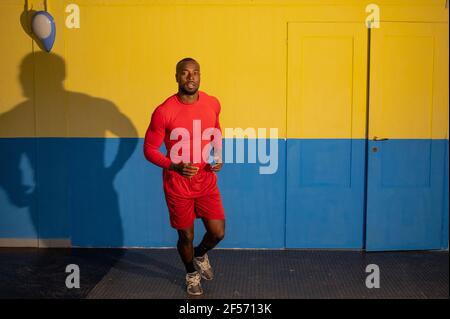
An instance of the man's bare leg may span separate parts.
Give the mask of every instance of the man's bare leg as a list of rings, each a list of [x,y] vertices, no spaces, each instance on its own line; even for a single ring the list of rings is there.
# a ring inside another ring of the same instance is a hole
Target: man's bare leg
[[[185,229],[178,230],[178,236],[177,249],[180,256],[186,269],[186,273],[191,273],[196,271],[193,264],[194,250],[193,251],[194,229],[194,224],[190,227]]]
[[[215,277],[211,266],[209,260],[209,258],[206,252],[214,248],[224,237],[225,224],[224,220],[211,220],[203,219],[203,222],[207,231],[206,232],[201,242],[194,250],[194,264],[196,268],[200,274],[203,279],[207,280],[211,280]]]
[[[203,290],[200,283],[201,279],[201,275],[196,269],[193,262],[193,249],[194,229],[194,225],[192,227],[178,231],[179,238],[177,244],[177,249],[180,256],[185,266],[186,270],[186,279],[187,293],[191,295],[199,295],[203,294]]]
[[[203,222],[206,229],[206,232],[201,242],[194,250],[194,257],[201,257],[208,251],[214,248],[219,242],[223,240],[225,232],[225,221],[216,219],[202,219]]]

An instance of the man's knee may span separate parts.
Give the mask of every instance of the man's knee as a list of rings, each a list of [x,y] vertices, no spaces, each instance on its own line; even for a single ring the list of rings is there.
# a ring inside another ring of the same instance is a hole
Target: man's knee
[[[192,243],[194,239],[194,233],[195,232],[191,231],[180,230],[179,232],[178,230],[179,237],[179,241],[182,243]]]
[[[218,243],[219,242],[223,240],[225,236],[225,232],[224,229],[218,229],[211,233],[212,238]]]

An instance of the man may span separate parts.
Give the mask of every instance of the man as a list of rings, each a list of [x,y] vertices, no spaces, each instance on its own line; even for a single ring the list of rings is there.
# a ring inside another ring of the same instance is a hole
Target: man
[[[201,278],[212,281],[213,275],[207,252],[216,246],[224,237],[225,219],[220,193],[217,184],[216,172],[222,168],[221,154],[221,134],[214,134],[213,145],[216,162],[212,166],[204,156],[198,157],[195,151],[200,145],[202,150],[211,145],[211,136],[205,140],[205,134],[195,134],[195,129],[200,122],[202,128],[212,128],[220,133],[219,113],[221,108],[218,99],[199,90],[200,82],[200,64],[192,58],[184,58],[176,64],[176,80],[178,84],[178,92],[167,99],[154,110],[144,141],[144,153],[147,159],[154,164],[163,168],[163,186],[165,197],[169,212],[171,226],[178,231],[177,249],[186,269],[186,277],[187,293],[193,295],[202,295]],[[193,249],[194,229],[194,222],[196,217],[201,218],[206,229],[206,233],[198,246]],[[188,137],[179,141],[173,137],[175,131],[189,133]],[[159,149],[164,140],[168,155],[163,155]],[[183,157],[186,161],[179,161],[179,156]],[[178,149],[181,143],[182,148]]]

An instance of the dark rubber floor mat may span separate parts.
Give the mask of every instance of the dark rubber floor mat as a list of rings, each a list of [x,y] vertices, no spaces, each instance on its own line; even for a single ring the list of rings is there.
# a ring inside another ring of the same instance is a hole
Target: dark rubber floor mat
[[[354,251],[282,250],[215,250],[208,253],[215,272],[215,280],[202,282],[205,294],[195,299],[214,299],[305,298],[448,298],[448,251],[407,252],[385,252],[369,253]],[[186,298],[184,279],[184,268],[175,249],[33,249],[1,248],[0,253],[0,298],[162,298],[167,299]],[[80,271],[80,289],[67,289],[65,285],[65,266],[70,263],[78,264]],[[366,267],[371,264],[378,265],[380,272],[380,288],[366,288]]]

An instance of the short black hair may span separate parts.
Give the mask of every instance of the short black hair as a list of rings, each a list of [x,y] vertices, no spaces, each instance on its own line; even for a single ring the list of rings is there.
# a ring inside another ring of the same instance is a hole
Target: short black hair
[[[199,63],[194,59],[190,57],[186,57],[179,61],[176,65],[176,74],[178,74],[178,72],[182,65],[186,62],[194,62],[198,64],[199,66]]]

